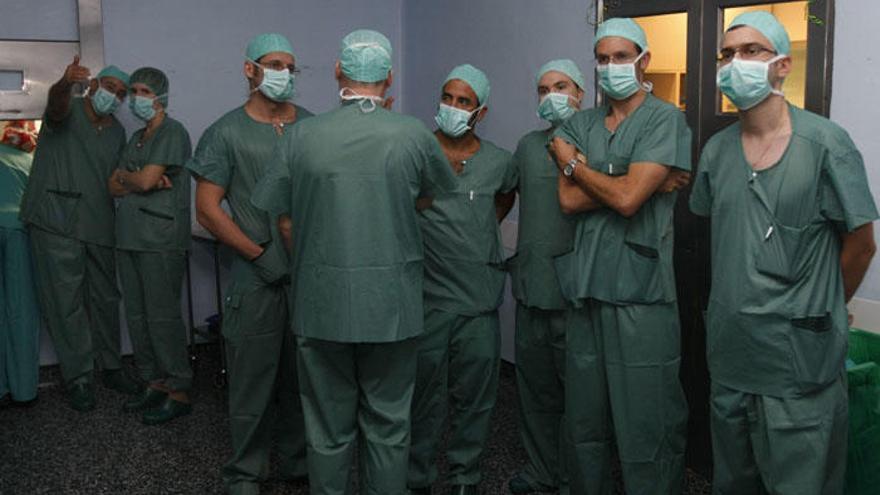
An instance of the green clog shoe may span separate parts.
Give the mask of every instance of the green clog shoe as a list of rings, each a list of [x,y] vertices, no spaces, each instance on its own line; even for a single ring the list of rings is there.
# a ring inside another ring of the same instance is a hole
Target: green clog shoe
[[[142,422],[147,425],[157,425],[166,423],[176,418],[190,414],[192,410],[192,404],[175,400],[167,396],[164,401],[157,407],[144,412],[142,418]]]

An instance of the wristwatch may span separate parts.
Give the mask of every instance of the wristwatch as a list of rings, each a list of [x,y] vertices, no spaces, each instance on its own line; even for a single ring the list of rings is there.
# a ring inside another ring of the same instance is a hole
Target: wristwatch
[[[572,177],[574,172],[575,168],[579,162],[575,156],[567,162],[563,170],[563,175],[567,177]]]

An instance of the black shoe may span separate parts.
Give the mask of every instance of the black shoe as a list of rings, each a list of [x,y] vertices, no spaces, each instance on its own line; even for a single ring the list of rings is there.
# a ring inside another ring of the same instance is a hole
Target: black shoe
[[[166,397],[163,403],[157,407],[144,412],[142,418],[142,422],[147,425],[158,425],[166,423],[176,418],[190,414],[192,410],[192,404],[175,400],[170,397]]]
[[[67,390],[68,400],[71,407],[75,410],[81,412],[87,412],[95,409],[96,404],[93,386],[90,382],[79,382],[69,386]]]
[[[129,395],[139,395],[144,387],[134,380],[122,369],[116,369],[114,370],[104,370],[102,373],[102,382],[105,387]]]
[[[479,486],[477,485],[452,485],[452,486],[449,492],[450,495],[480,495]]]
[[[432,488],[433,487],[429,486],[428,487],[414,488],[409,488],[408,491],[408,495],[432,495]]]
[[[141,391],[140,395],[129,400],[124,403],[123,408],[124,411],[129,412],[141,411],[155,407],[161,404],[167,396],[166,392],[156,389],[150,387],[146,387]]]

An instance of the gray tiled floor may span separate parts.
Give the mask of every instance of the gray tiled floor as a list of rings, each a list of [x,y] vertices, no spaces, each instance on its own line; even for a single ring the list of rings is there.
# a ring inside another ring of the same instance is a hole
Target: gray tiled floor
[[[143,426],[136,416],[121,412],[122,395],[100,387],[97,392],[98,408],[84,415],[67,408],[58,379],[57,368],[44,369],[42,379],[51,384],[40,389],[38,400],[29,408],[0,407],[0,494],[200,494],[223,493],[218,469],[229,453],[224,391],[213,386],[216,367],[213,359],[214,347],[206,346],[199,351],[201,357],[193,392],[194,410],[192,415],[161,427]],[[515,387],[512,366],[505,364],[502,368],[501,389],[493,423],[493,430],[484,464],[485,479],[483,485],[487,494],[506,494],[506,480],[516,472],[525,458],[517,436]],[[263,485],[263,494],[307,494],[307,486],[270,480]],[[686,494],[709,493],[708,482],[688,472]],[[441,469],[445,469],[445,461],[440,459]]]

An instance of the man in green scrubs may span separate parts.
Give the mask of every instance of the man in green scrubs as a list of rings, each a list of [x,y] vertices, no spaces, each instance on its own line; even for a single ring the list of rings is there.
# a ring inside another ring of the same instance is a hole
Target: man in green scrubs
[[[288,322],[287,293],[289,289],[288,255],[276,222],[249,201],[254,187],[272,166],[281,165],[274,161],[273,148],[290,133],[293,124],[311,116],[310,112],[291,102],[295,59],[290,42],[280,34],[266,33],[254,37],[247,46],[243,70],[251,92],[246,102],[223,116],[206,130],[188,167],[197,177],[196,209],[198,221],[219,240],[237,252],[231,271],[232,279],[226,293],[222,330],[226,343],[229,383],[229,408],[232,455],[222,470],[228,494],[259,494],[259,481],[266,479],[269,469],[269,455],[273,437],[278,442],[280,476],[286,480],[306,477],[305,443],[302,413],[296,377],[295,342]],[[220,205],[226,199],[231,217]]]
[[[573,251],[555,260],[563,296],[575,307],[566,325],[566,365],[565,410],[570,446],[567,460],[571,493],[611,493],[610,467],[612,442],[617,444],[627,493],[678,494],[682,491],[686,429],[687,407],[679,379],[680,333],[672,259],[673,239],[673,209],[677,194],[658,191],[674,167],[686,172],[690,167],[691,135],[680,110],[650,95],[643,80],[650,57],[644,31],[631,19],[609,19],[598,27],[594,49],[598,63],[597,76],[607,102],[596,108],[578,113],[557,129],[551,146],[561,173],[558,184],[560,205],[565,213],[577,213]]]
[[[423,246],[415,205],[417,197],[452,188],[454,177],[433,135],[416,119],[396,114],[383,108],[386,92],[392,81],[390,41],[377,31],[357,30],[344,37],[335,71],[343,104],[339,108],[296,124],[273,151],[277,162],[257,188],[251,200],[269,212],[289,214],[281,218],[291,241],[291,327],[297,338],[297,370],[305,420],[310,490],[312,494],[349,494],[351,468],[358,444],[360,494],[400,495],[406,493],[406,474],[410,440],[410,411],[416,368],[416,338],[423,330]]]
[[[117,198],[116,229],[117,257],[126,316],[136,363],[141,378],[146,384],[141,395],[125,402],[124,410],[143,412],[142,421],[146,424],[160,424],[192,412],[188,393],[193,379],[187,349],[186,329],[181,316],[181,287],[186,267],[186,254],[190,244],[190,175],[183,167],[191,155],[191,143],[188,133],[181,123],[167,114],[169,83],[165,74],[157,68],[143,67],[132,73],[130,80],[130,100],[132,113],[146,125],[136,132],[123,150],[118,167],[108,181],[109,192]]]
[[[461,65],[452,70],[442,85],[435,134],[447,159],[447,167],[456,174],[454,189],[420,200],[420,219],[425,245],[425,331],[418,343],[418,372],[413,400],[412,448],[407,482],[413,493],[430,493],[437,476],[436,456],[448,408],[450,428],[447,453],[452,494],[476,494],[481,480],[480,459],[490,432],[490,420],[497,396],[500,355],[500,334],[497,308],[501,304],[505,275],[498,223],[509,211],[509,202],[496,209],[496,195],[511,194],[516,179],[509,152],[474,134],[475,124],[484,118],[490,89],[489,80],[482,71],[470,65]]]
[[[558,201],[558,173],[547,150],[547,143],[554,130],[572,116],[580,107],[584,94],[585,79],[575,63],[569,59],[551,60],[540,68],[536,77],[539,116],[550,124],[549,128],[531,131],[521,139],[513,156],[513,164],[518,177],[519,211],[517,253],[509,262],[513,294],[517,301],[515,345],[515,357],[520,419],[520,437],[528,457],[527,463],[509,483],[510,493],[519,494],[558,490],[564,483],[565,466],[561,441],[564,435],[565,317],[567,305],[561,291],[553,263],[553,258],[571,250],[574,225],[571,218],[561,212]]]
[[[712,282],[707,317],[707,352],[711,381],[711,420],[714,466],[713,494],[771,493],[838,494],[844,493],[847,450],[848,418],[845,366],[848,332],[846,303],[856,291],[875,251],[872,222],[878,218],[861,155],[846,132],[831,121],[788,104],[780,91],[792,68],[789,37],[777,19],[767,12],[748,12],[735,18],[722,39],[719,60],[719,87],[739,109],[739,121],[714,135],[704,147],[690,200],[691,211],[711,219]]]
[[[66,69],[63,77],[51,87],[29,182],[22,201],[20,219],[28,226],[36,268],[38,295],[59,360],[71,407],[82,412],[95,408],[93,381],[94,362],[102,370],[104,385],[131,394],[140,392],[140,387],[124,373],[120,357],[119,313],[114,252],[115,245],[113,201],[107,188],[107,181],[116,165],[125,141],[125,130],[112,114],[126,95],[129,75],[110,65],[89,81],[89,69],[80,66],[78,55]],[[89,94],[82,98],[70,95],[74,84],[88,82]]]
[[[14,403],[22,404],[34,400],[37,395],[39,360],[40,313],[37,300],[28,235],[18,217],[20,202],[31,170],[37,134],[33,120],[0,121],[0,400],[9,396]]]

